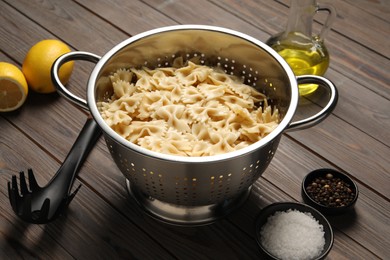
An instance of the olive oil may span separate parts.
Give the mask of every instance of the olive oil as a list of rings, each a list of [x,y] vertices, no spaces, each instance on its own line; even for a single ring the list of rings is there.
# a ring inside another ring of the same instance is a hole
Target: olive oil
[[[316,0],[291,0],[290,10],[286,30],[270,37],[266,43],[282,56],[290,66],[296,76],[305,75],[314,75],[323,76],[329,65],[329,54],[324,43],[324,39],[331,25],[336,17],[335,9],[329,4],[318,4]],[[326,12],[328,16],[319,34],[312,34],[312,28],[314,15],[319,12]],[[317,90],[318,85],[314,84],[299,84],[299,91],[300,95],[307,95]]]
[[[304,43],[297,44],[297,41],[290,41],[287,39],[283,41],[278,41],[274,43],[269,41],[270,46],[282,56],[289,65],[293,71],[296,76],[303,75],[324,75],[329,65],[329,55],[327,50],[325,46],[317,39],[313,37],[314,39]],[[299,91],[300,95],[307,95],[313,92],[318,88],[318,84],[299,84]]]

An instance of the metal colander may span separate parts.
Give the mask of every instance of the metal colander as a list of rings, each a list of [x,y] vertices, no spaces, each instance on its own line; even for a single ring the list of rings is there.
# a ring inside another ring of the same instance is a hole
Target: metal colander
[[[202,224],[211,222],[227,214],[241,205],[246,199],[253,184],[265,170],[273,158],[282,134],[284,130],[304,128],[318,123],[330,113],[337,100],[336,90],[332,83],[321,77],[311,76],[301,77],[299,81],[315,82],[326,85],[331,89],[331,99],[328,105],[318,114],[311,118],[291,123],[298,103],[298,93],[297,80],[286,62],[275,52],[265,44],[247,35],[221,27],[190,25],[166,27],[145,32],[130,38],[117,45],[102,57],[84,52],[73,52],[60,57],[53,66],[53,80],[60,93],[71,101],[91,111],[94,118],[102,129],[109,150],[116,164],[126,178],[129,192],[146,211],[156,218],[174,224]],[[173,61],[179,57],[200,64],[223,69],[226,73],[240,77],[248,85],[267,95],[269,104],[278,108],[282,119],[278,127],[265,138],[243,149],[221,155],[201,157],[184,157],[157,153],[138,146],[124,139],[106,124],[98,111],[96,103],[107,99],[112,96],[113,91],[109,76],[119,68],[139,67],[146,66],[150,68],[171,66]],[[60,66],[67,61],[79,59],[97,62],[88,81],[87,102],[69,92],[60,83],[57,73]]]

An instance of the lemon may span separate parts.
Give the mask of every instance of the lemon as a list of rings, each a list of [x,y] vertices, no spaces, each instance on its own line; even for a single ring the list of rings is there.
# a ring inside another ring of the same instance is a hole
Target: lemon
[[[25,102],[28,92],[28,86],[25,78],[22,72],[19,68],[12,64],[5,62],[0,62],[0,112],[7,112],[12,111],[17,109]]]
[[[22,70],[31,89],[40,93],[51,93],[56,91],[51,78],[51,68],[55,60],[60,56],[71,51],[69,47],[66,44],[59,40],[53,39],[48,39],[46,40],[42,40],[31,47],[26,56],[22,66]],[[59,78],[64,85],[68,82],[73,70],[74,62],[72,61],[62,65],[59,71]]]

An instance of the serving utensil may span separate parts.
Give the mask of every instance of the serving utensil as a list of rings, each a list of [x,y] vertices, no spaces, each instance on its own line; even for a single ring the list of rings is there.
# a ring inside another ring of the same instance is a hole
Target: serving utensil
[[[37,224],[44,224],[50,222],[55,219],[63,213],[78,191],[81,186],[81,183],[72,194],[71,191],[75,178],[78,172],[90,151],[97,141],[101,134],[101,129],[92,118],[88,118],[78,137],[72,147],[65,160],[55,175],[46,186],[40,187],[37,182],[32,169],[28,169],[28,186],[25,175],[22,170],[19,175],[20,189],[19,193],[18,183],[16,175],[13,175],[11,182],[8,182],[8,189],[9,199],[13,210],[19,218],[27,222]]]

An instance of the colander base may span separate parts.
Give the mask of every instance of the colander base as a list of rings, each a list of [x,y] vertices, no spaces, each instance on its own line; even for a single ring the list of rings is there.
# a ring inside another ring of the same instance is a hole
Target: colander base
[[[170,224],[184,226],[191,226],[212,224],[214,222],[226,216],[241,206],[247,199],[250,193],[251,187],[232,198],[223,200],[222,202],[214,204],[199,206],[190,206],[178,205],[158,200],[142,192],[133,185],[131,185],[130,181],[126,178],[126,185],[128,193],[134,198],[139,206],[150,216],[157,220]]]

